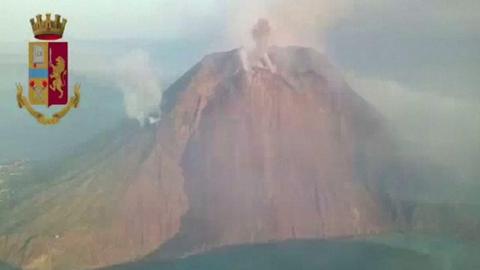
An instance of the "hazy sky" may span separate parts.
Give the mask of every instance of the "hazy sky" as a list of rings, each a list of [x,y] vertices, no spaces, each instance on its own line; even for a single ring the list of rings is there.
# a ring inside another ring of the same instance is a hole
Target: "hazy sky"
[[[23,44],[33,39],[29,19],[40,13],[58,13],[69,19],[64,37],[68,40],[128,39],[155,40],[190,40],[191,51],[201,46],[207,52],[223,50],[248,44],[250,27],[260,17],[268,17],[274,26],[275,42],[280,45],[298,44],[312,46],[330,53],[333,60],[349,69],[356,69],[369,76],[378,76],[378,71],[392,79],[416,84],[427,77],[432,78],[421,89],[471,97],[480,97],[475,88],[480,82],[476,72],[480,66],[480,56],[477,52],[480,41],[480,1],[476,0],[304,0],[260,0],[256,1],[234,0],[115,0],[93,1],[63,0],[1,0],[0,9],[4,15],[0,17],[0,41],[3,52],[23,52]],[[109,48],[87,48],[92,53],[97,49]],[[82,49],[77,45],[77,52]],[[451,92],[451,87],[458,88]],[[105,50],[99,54],[109,53]]]
[[[152,80],[164,77],[178,78],[184,70],[195,63],[206,53],[245,45],[249,40],[249,29],[260,16],[270,18],[274,31],[275,43],[280,45],[295,44],[312,46],[323,51],[344,74],[353,88],[376,106],[402,134],[404,140],[423,145],[431,156],[446,164],[472,171],[477,170],[473,160],[478,160],[480,151],[480,75],[480,55],[478,51],[480,40],[480,0],[268,0],[258,1],[236,0],[128,0],[81,1],[77,0],[0,0],[0,7],[0,53],[22,54],[24,56],[0,56],[0,68],[9,69],[0,73],[0,100],[7,102],[0,107],[0,124],[4,123],[10,135],[10,144],[18,135],[12,131],[18,126],[10,117],[19,115],[12,96],[11,88],[14,82],[24,80],[26,72],[22,67],[12,70],[10,62],[26,62],[26,42],[33,39],[29,19],[40,13],[59,13],[68,19],[65,37],[70,43],[70,57],[73,73],[78,70],[94,69],[95,79],[103,77],[106,85],[114,85],[118,78],[106,72],[123,65],[117,61],[138,61],[140,69],[146,70]],[[87,85],[92,81],[92,74],[83,75]],[[167,87],[161,82],[154,82],[155,89]],[[23,123],[30,118],[25,114],[19,123]],[[95,99],[95,92],[84,92]],[[84,115],[78,115],[78,121],[85,119]],[[128,88],[117,93],[128,93]]]
[[[219,14],[217,5],[215,0],[192,0],[188,1],[162,0],[153,1],[149,0],[134,1],[126,0],[80,1],[76,0],[1,0],[0,8],[5,16],[0,17],[0,31],[2,40],[31,39],[32,35],[29,20],[37,14],[44,14],[48,12],[55,14],[59,13],[69,20],[65,38],[89,39],[128,38],[162,39],[167,38],[176,38],[196,28],[190,24],[195,21],[204,21],[214,14]]]
[[[280,17],[277,21],[285,25],[288,21],[289,27],[310,28],[315,25],[317,30],[348,21],[353,18],[360,19],[370,27],[384,28],[396,31],[443,35],[451,33],[467,35],[478,31],[480,23],[478,13],[480,2],[476,0],[461,0],[457,1],[443,0],[321,0],[274,0],[252,1],[228,0],[143,0],[136,1],[124,0],[82,1],[74,0],[2,0],[0,4],[3,15],[0,19],[1,40],[31,39],[31,33],[28,19],[39,13],[59,13],[68,18],[69,22],[65,37],[90,39],[107,38],[148,38],[157,39],[174,38],[199,34],[213,28],[229,28],[233,25],[247,23],[259,16]]]

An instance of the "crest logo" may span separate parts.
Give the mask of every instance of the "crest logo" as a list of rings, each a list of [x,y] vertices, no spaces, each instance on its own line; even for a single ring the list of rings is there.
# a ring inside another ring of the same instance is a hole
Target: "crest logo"
[[[40,123],[46,125],[52,125],[56,124],[73,108],[77,108],[80,100],[80,84],[74,85],[74,96],[69,99],[68,90],[68,43],[64,42],[52,41],[62,38],[67,21],[64,17],[62,20],[60,15],[55,15],[55,19],[52,20],[51,15],[47,13],[44,20],[41,15],[36,15],[36,21],[33,17],[30,21],[35,38],[42,41],[30,42],[28,53],[29,67],[28,100],[23,94],[23,87],[19,82],[17,85],[17,100],[19,108],[25,108]],[[34,109],[32,105],[45,105],[47,108],[55,105],[66,105],[59,111],[49,117]]]

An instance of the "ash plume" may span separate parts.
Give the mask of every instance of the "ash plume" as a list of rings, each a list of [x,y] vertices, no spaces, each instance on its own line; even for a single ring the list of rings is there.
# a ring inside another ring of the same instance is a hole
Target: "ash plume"
[[[255,24],[252,30],[252,36],[256,44],[256,50],[260,53],[265,53],[267,50],[269,46],[271,32],[271,28],[268,20],[262,18]]]
[[[313,47],[321,50],[324,49],[325,37],[328,29],[350,14],[354,5],[352,0],[327,1],[325,0],[306,0],[292,1],[282,0],[278,1],[270,0],[264,0],[249,4],[246,10],[243,2],[230,5],[230,17],[231,21],[228,31],[230,42],[237,46],[239,45],[249,47],[255,46],[251,42],[249,27],[256,22],[259,18],[263,18],[269,21],[271,28],[270,41],[279,46],[292,45],[301,45]]]
[[[267,53],[270,46],[271,28],[268,19],[259,19],[257,23],[253,27],[251,31],[252,37],[255,43],[255,47],[246,53],[244,50],[241,50],[241,59],[243,64],[243,68],[248,71],[252,67],[254,67],[266,69],[274,73],[276,72],[276,68],[273,64]]]

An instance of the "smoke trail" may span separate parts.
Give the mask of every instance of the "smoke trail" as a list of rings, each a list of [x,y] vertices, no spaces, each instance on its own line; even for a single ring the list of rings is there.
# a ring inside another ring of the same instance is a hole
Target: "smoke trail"
[[[124,104],[126,113],[129,118],[136,119],[143,125],[147,119],[152,123],[151,114],[160,115],[159,106],[162,96],[162,89],[155,73],[148,54],[142,50],[134,50],[120,57],[117,61],[115,67],[115,83],[122,92],[124,96]]]

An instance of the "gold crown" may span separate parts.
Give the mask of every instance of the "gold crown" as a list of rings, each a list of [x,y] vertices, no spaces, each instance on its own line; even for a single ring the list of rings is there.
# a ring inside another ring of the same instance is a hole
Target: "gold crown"
[[[35,38],[40,39],[48,39],[46,40],[58,39],[62,37],[67,21],[64,17],[61,21],[61,15],[55,15],[55,20],[51,20],[51,14],[47,13],[45,21],[42,19],[42,15],[36,15],[36,22],[34,18],[30,18],[30,21]]]

